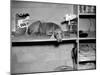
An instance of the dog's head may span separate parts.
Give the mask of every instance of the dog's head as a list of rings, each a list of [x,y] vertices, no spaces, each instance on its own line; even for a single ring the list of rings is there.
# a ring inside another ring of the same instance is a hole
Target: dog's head
[[[59,29],[58,29],[54,31],[54,36],[57,40],[58,42],[62,42],[63,35],[63,31]]]

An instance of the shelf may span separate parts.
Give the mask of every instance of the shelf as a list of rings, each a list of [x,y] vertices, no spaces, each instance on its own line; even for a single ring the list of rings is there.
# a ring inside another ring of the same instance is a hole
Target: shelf
[[[12,37],[11,41],[14,42],[40,42],[53,41],[57,41],[55,38],[50,36],[44,35],[40,36],[42,35],[31,36],[27,35],[23,35],[21,36],[12,36]],[[75,34],[68,36],[64,36],[62,40],[62,41],[67,40],[76,40],[77,38]]]
[[[88,15],[95,16],[96,16],[96,13],[79,13],[79,15],[87,15],[90,16]]]
[[[94,13],[80,13],[79,16],[79,18],[96,18],[96,14]]]
[[[12,41],[13,42],[38,42],[51,41],[58,41],[55,39],[38,39],[32,40],[28,39],[30,40],[24,40]],[[62,41],[67,40],[76,40],[78,38],[64,38],[66,39],[62,39]]]
[[[85,56],[80,56],[79,58],[79,62],[90,61],[96,61],[96,60],[95,56],[83,57]]]
[[[81,38],[80,40],[79,38],[79,43],[96,43],[96,39],[94,38]]]
[[[96,38],[79,38],[79,40],[96,40]]]
[[[26,40],[16,41],[14,42],[13,40],[12,44],[13,48],[15,46],[29,46],[42,45],[40,46],[45,45],[52,45],[59,46],[57,45],[64,43],[62,44],[67,43],[76,43],[76,38],[69,38],[67,39],[63,39],[61,43],[60,41],[59,43],[55,40],[57,39],[50,39],[36,40]]]
[[[78,70],[91,70],[96,69],[95,63],[93,62],[88,62],[84,63],[78,64]]]

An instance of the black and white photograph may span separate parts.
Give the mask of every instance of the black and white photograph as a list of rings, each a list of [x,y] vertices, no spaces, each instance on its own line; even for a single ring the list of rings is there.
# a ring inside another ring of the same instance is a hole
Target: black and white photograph
[[[71,4],[63,3],[42,2],[30,1],[23,1],[11,0],[11,29],[10,33],[11,37],[11,74],[28,74],[41,73],[60,72],[74,71],[87,70],[92,70],[96,69],[96,6],[92,5]]]

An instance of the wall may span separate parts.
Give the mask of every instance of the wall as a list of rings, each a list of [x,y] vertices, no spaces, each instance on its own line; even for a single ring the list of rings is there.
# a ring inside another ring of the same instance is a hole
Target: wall
[[[64,17],[66,14],[70,14],[74,13],[73,10],[73,5],[65,4],[54,4],[50,3],[52,4],[48,3],[43,3],[29,2],[20,2],[16,1],[18,2],[12,2],[11,8],[12,6],[11,15],[11,22],[12,30],[16,29],[14,28],[15,26],[15,14],[18,13],[29,13],[30,14],[30,18],[32,21],[33,22],[39,20],[40,20],[44,21],[49,22],[47,21],[52,22],[59,24],[59,26],[61,22],[64,21]]]
[[[61,66],[69,66],[73,68],[72,60],[71,55],[71,51],[73,47],[73,44],[63,44],[59,45],[58,47],[56,47],[53,45],[36,46],[18,47],[12,47],[12,57],[11,55],[12,59],[12,72],[15,73],[22,73],[37,72],[43,72],[54,71],[56,67]]]
[[[41,45],[35,46],[19,47],[12,47],[12,72],[15,73],[24,73],[35,72],[39,72],[54,71],[55,68],[59,66],[66,65],[64,66],[69,66],[73,67],[71,55],[71,51],[73,47],[73,44],[69,44],[65,43],[67,44],[62,44],[57,47],[56,47],[52,45],[48,45],[40,46]],[[67,14],[72,14],[73,12],[73,5],[57,4],[51,4],[47,3],[47,4],[42,3],[24,2],[13,2],[11,8],[12,6],[11,15],[11,24],[12,30],[14,30],[15,24],[15,14],[18,13],[28,13],[30,14],[30,18],[32,21],[33,22],[37,20],[40,20],[48,22],[52,22],[56,23],[60,25],[60,22],[64,21],[64,18],[63,17]]]

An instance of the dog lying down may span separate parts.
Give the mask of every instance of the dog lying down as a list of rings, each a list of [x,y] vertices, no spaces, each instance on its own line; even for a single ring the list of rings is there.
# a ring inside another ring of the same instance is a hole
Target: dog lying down
[[[45,22],[37,21],[33,23],[28,27],[28,32],[27,30],[28,35],[34,35],[38,34],[42,36],[43,35],[51,36],[52,39],[53,37],[57,39],[58,42],[61,42],[63,37],[63,35],[62,30],[60,26],[54,23],[50,22]]]

